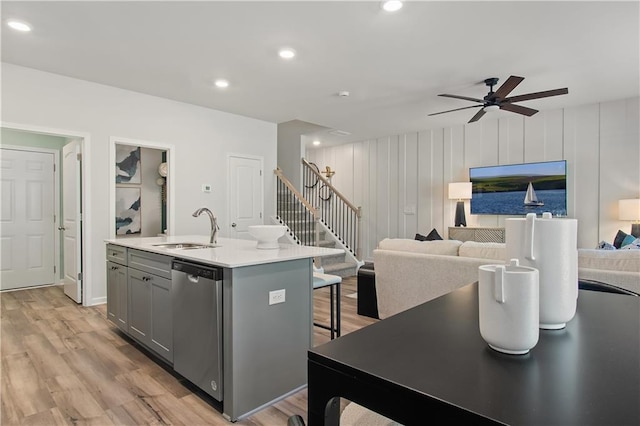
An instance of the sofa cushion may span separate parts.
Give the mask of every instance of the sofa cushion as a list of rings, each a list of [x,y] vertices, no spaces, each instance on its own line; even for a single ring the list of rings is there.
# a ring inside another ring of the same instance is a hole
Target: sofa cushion
[[[623,271],[640,273],[640,250],[606,250],[584,249],[578,249],[578,268],[599,269],[618,271]]]
[[[418,233],[416,233],[415,238],[415,240],[422,241],[424,241],[443,240],[443,239],[439,234],[435,228],[426,236],[424,236]]]
[[[485,242],[465,241],[459,248],[458,253],[460,257],[483,258],[501,260],[506,260],[506,243]]]
[[[457,256],[459,247],[462,245],[462,241],[452,240],[416,241],[411,239],[387,238],[379,242],[378,248],[386,250],[399,251],[427,254],[442,255]]]

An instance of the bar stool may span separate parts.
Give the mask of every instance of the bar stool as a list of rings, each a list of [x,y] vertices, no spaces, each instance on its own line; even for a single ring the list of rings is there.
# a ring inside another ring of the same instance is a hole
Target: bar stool
[[[335,336],[340,337],[341,333],[340,318],[340,285],[342,280],[341,276],[331,275],[317,272],[313,272],[313,290],[330,286],[330,313],[331,315],[330,326],[314,322],[314,325],[321,328],[326,329],[331,331],[331,339],[334,339]],[[336,297],[334,300],[334,286],[335,288]],[[335,316],[334,314],[334,302],[335,304]]]

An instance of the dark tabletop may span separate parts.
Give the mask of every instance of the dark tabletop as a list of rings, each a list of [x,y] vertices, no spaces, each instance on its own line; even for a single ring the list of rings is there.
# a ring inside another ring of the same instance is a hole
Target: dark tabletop
[[[309,360],[349,374],[374,378],[418,393],[426,398],[440,400],[489,419],[510,424],[590,424],[607,425],[640,424],[640,297],[580,290],[576,315],[562,331],[541,330],[538,344],[526,355],[506,355],[490,349],[479,333],[477,284],[473,284],[310,350]],[[338,388],[335,396],[341,396]]]

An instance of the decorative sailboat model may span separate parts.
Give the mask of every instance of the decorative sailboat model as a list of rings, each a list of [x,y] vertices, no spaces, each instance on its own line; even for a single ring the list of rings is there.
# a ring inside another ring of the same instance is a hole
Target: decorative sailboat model
[[[543,206],[544,202],[538,199],[534,189],[531,182],[529,182],[528,186],[524,200],[524,205],[527,206]]]

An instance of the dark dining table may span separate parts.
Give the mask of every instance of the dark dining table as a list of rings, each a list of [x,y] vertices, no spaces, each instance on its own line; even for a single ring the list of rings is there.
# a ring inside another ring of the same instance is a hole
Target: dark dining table
[[[460,424],[567,425],[640,425],[640,297],[583,290],[579,291],[576,315],[560,330],[540,330],[538,344],[526,355],[507,355],[491,349],[480,335],[478,324],[478,287],[474,283],[332,341],[308,350],[308,426],[339,424],[340,398],[345,398],[405,425],[422,425],[435,421]]]

